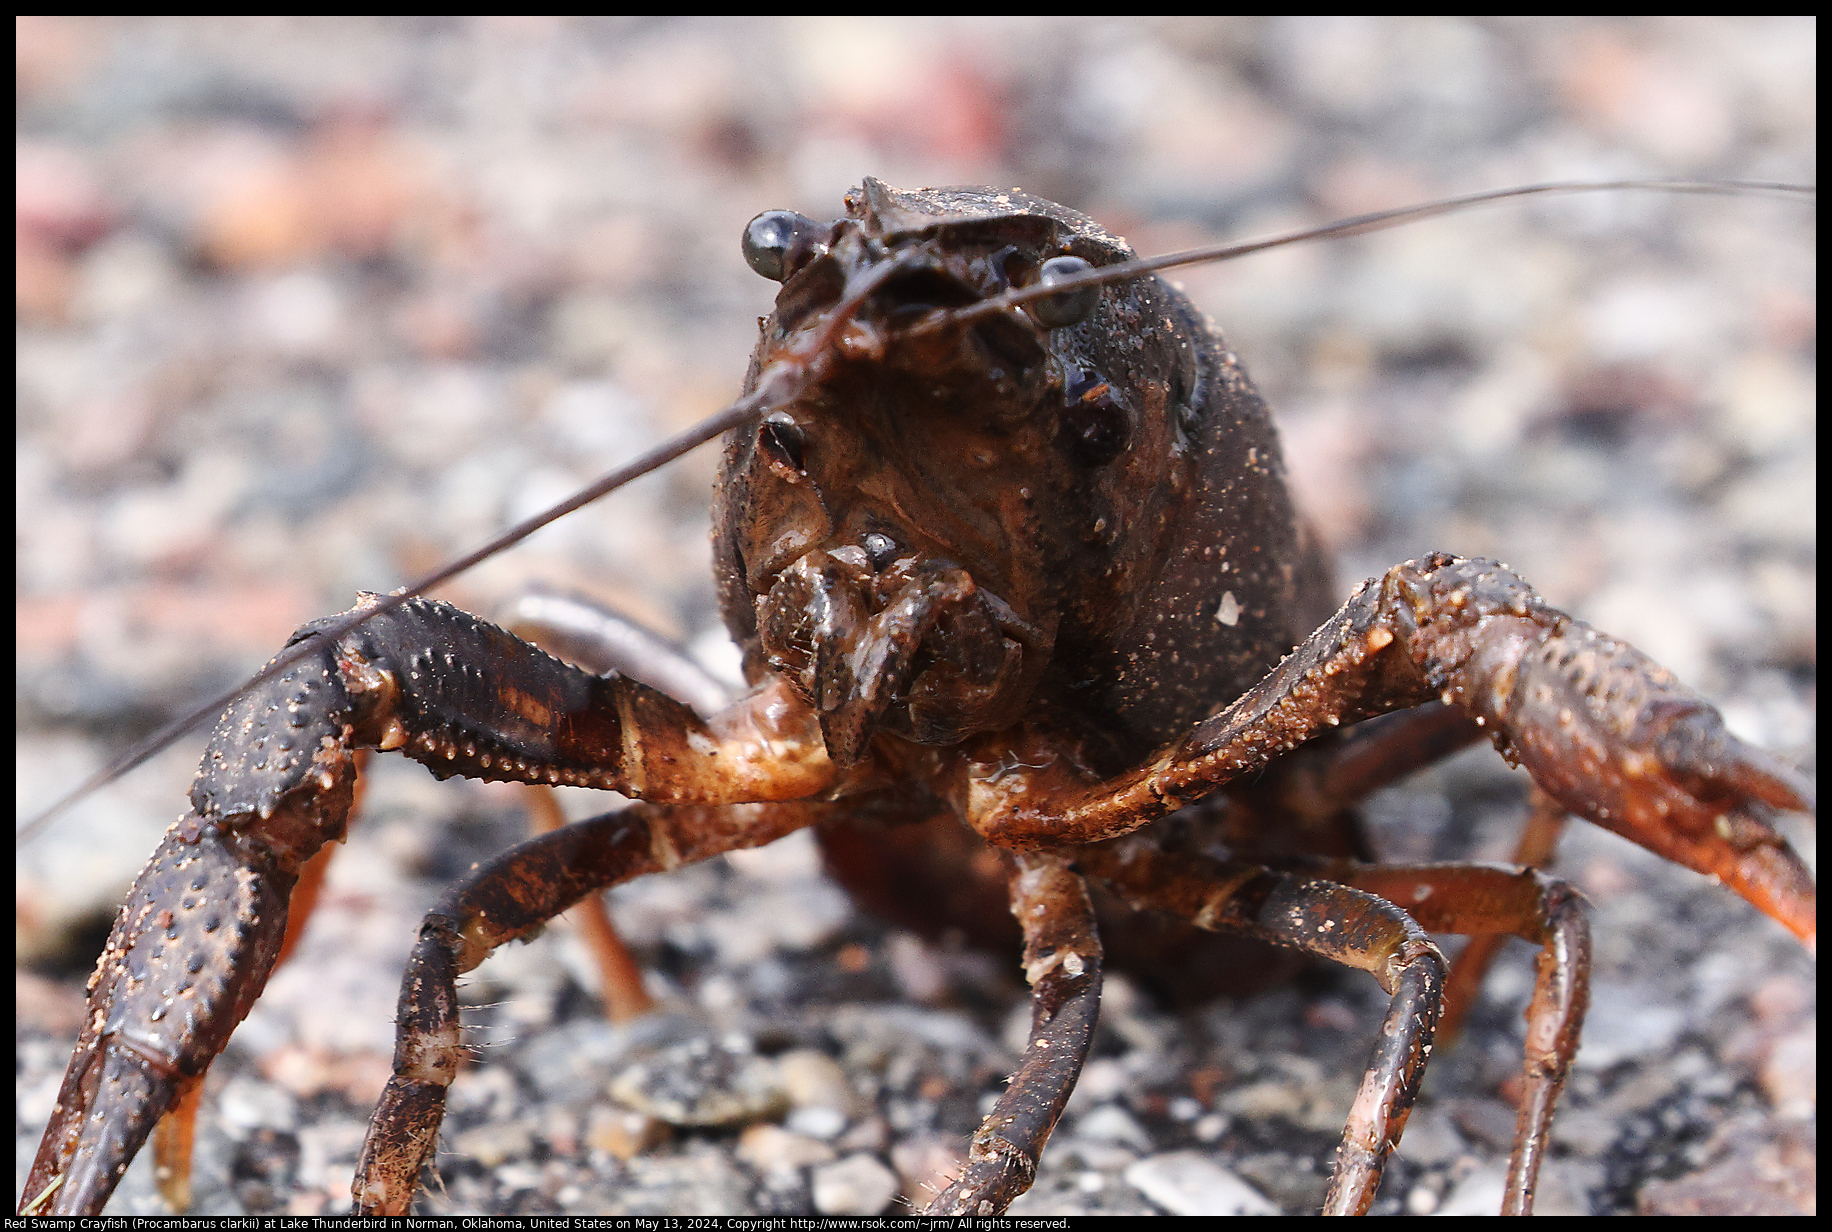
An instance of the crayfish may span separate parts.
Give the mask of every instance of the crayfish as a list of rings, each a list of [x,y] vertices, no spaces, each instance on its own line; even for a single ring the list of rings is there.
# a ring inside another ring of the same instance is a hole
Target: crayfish
[[[353,1183],[359,1211],[398,1215],[412,1208],[462,1057],[456,977],[603,887],[813,827],[839,876],[893,916],[983,902],[988,886],[963,872],[989,847],[1022,938],[1034,1015],[1022,1062],[932,1213],[997,1213],[1029,1186],[1091,1046],[1105,967],[1136,964],[1172,981],[1197,941],[1131,936],[1126,907],[1343,964],[1374,976],[1391,1001],[1340,1145],[1325,1213],[1365,1213],[1403,1132],[1438,1031],[1468,1007],[1487,947],[1450,967],[1429,934],[1518,935],[1539,946],[1505,1211],[1526,1214],[1588,1002],[1590,932],[1576,891],[1531,865],[1393,864],[1370,861],[1352,809],[1372,792],[1460,747],[1486,740],[1535,780],[1534,844],[1544,848],[1569,812],[1718,880],[1811,945],[1816,925],[1812,878],[1763,813],[1812,807],[1799,775],[1731,735],[1711,705],[1632,647],[1555,609],[1503,564],[1436,553],[1394,565],[1342,598],[1291,494],[1277,433],[1240,360],[1193,306],[1093,219],[1013,189],[898,190],[868,178],[835,223],[771,211],[744,234],[751,268],[782,285],[728,429],[715,510],[715,565],[725,622],[742,650],[749,692],[707,716],[610,640],[533,617],[516,627],[589,669],[457,609],[410,593],[364,596],[352,613],[302,626],[271,670],[222,712],[189,800],[123,907],[97,972],[83,1031],[21,1202],[25,1211],[96,1212],[161,1117],[182,1114],[279,959],[300,871],[348,827],[362,749],[403,752],[438,775],[613,789],[637,803],[539,836],[466,876],[425,920],[401,991],[397,1053]]]

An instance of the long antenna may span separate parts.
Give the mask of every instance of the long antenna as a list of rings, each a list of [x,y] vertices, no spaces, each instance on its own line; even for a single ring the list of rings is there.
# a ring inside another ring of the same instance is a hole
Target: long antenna
[[[370,618],[395,609],[523,539],[553,521],[659,467],[754,416],[763,401],[754,393],[668,440],[631,462],[615,469],[566,500],[519,523],[478,548],[404,588],[383,598],[376,606],[349,616],[324,632],[334,642]],[[51,805],[30,818],[16,831],[16,845],[34,837],[47,823],[84,795],[141,765],[199,723],[220,712],[244,692],[267,681],[318,648],[309,641],[285,650],[254,676],[159,728],[90,775]]]
[[[1674,193],[1747,196],[1766,195],[1793,198],[1817,196],[1815,186],[1765,181],[1708,181],[1677,179],[1648,179],[1605,181],[1557,181],[1468,194],[1427,203],[1373,212],[1255,240],[1215,244],[1096,268],[1050,282],[1015,290],[948,313],[945,324],[997,313],[1009,307],[1087,287],[1120,281],[1179,266],[1228,260],[1280,247],[1327,238],[1340,238],[1376,232],[1486,204],[1530,196],[1579,194],[1606,191],[1647,190]],[[936,328],[943,320],[920,322],[913,330]]]
[[[568,498],[520,522],[479,547],[321,632],[319,644],[337,641],[367,620],[394,610],[522,540],[552,522],[657,469],[693,449],[760,416],[768,408],[791,400],[819,377],[827,365],[831,342],[873,290],[904,266],[900,259],[879,265],[858,277],[819,328],[761,374],[755,390],[708,418],[669,439],[629,463],[616,468]],[[245,692],[271,679],[316,650],[317,646],[307,641],[282,652],[251,678],[158,729],[104,765],[43,810],[26,820],[16,831],[16,847],[36,836],[50,821],[86,794],[138,767],[199,723],[216,715]]]
[[[1260,239],[1218,244],[1097,268],[1044,285],[1014,290],[967,307],[936,313],[912,325],[911,332],[922,332],[1000,312],[1020,304],[1084,287],[1104,285],[1179,266],[1227,260],[1298,243],[1370,233],[1479,206],[1523,197],[1633,190],[1722,195],[1770,195],[1797,199],[1817,196],[1813,186],[1767,181],[1713,181],[1682,179],[1633,179],[1629,180],[1551,182],[1487,191],[1370,213]],[[427,592],[557,520],[794,397],[818,379],[828,361],[829,345],[873,290],[903,266],[900,260],[880,265],[857,278],[821,326],[761,376],[755,391],[634,460],[609,472],[569,498],[521,522],[476,549],[326,630],[321,636],[335,641],[366,621]],[[196,725],[218,714],[242,693],[274,677],[314,650],[304,643],[282,653],[252,678],[168,723],[101,767],[48,807],[27,819],[16,832],[16,847],[28,841],[77,800],[144,763]]]

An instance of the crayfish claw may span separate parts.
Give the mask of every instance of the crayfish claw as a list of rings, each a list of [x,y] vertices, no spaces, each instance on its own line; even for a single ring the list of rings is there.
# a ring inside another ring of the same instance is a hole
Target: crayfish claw
[[[1807,943],[1816,932],[1816,896],[1811,872],[1763,815],[1772,810],[1811,810],[1814,793],[1802,776],[1730,733],[1718,711],[1638,651],[1577,621],[1567,621],[1523,662],[1508,715],[1518,753],[1541,787],[1572,811],[1676,863],[1715,878]]]
[[[290,899],[302,866],[328,841],[342,836],[353,803],[356,774],[350,701],[335,664],[336,647],[324,645],[318,655],[237,698],[220,720],[192,789],[192,810],[169,828],[119,913],[90,985],[87,1015],[20,1204],[51,1214],[100,1214],[128,1165],[169,1110],[180,1109],[158,1143],[162,1191],[175,1205],[189,1199],[189,1117],[204,1074],[263,990],[282,950]],[[317,624],[306,626],[294,640],[312,636]]]
[[[1728,732],[1716,710],[1702,704],[1673,722],[1655,744],[1655,752],[1668,773],[1691,795],[1702,800],[1722,800],[1737,804],[1753,801],[1778,810],[1812,812],[1815,808],[1815,792],[1806,778],[1759,749],[1749,746]]]
[[[169,831],[117,919],[92,984],[88,1016],[26,1186],[21,1208],[38,1202],[51,1214],[99,1214],[131,1161],[164,1115],[201,1083],[202,1076],[260,993],[276,958],[284,929],[292,875],[253,859],[243,842],[213,826],[180,823]],[[169,1196],[188,1190],[188,1163],[165,1187]],[[171,1170],[172,1144],[160,1152]]]
[[[102,1069],[91,1100],[94,1109],[87,1115],[78,1114],[81,1122],[62,1173],[63,1185],[52,1198],[52,1213],[101,1210],[142,1143],[173,1102],[180,1082],[170,1068],[133,1049],[104,1043],[93,1061]]]

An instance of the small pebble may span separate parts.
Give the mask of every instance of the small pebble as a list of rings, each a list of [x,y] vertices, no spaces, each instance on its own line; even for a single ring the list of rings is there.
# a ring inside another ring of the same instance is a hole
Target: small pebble
[[[1125,1170],[1124,1180],[1170,1214],[1188,1216],[1280,1215],[1280,1209],[1252,1186],[1205,1155],[1196,1152],[1182,1151],[1161,1154],[1137,1161]]]
[[[822,1215],[876,1215],[883,1212],[898,1192],[899,1184],[896,1174],[874,1156],[860,1153],[815,1168],[812,1177],[812,1189],[815,1208]]]

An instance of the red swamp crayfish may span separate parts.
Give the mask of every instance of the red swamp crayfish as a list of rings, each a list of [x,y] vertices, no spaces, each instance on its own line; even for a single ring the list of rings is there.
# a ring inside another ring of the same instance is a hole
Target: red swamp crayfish
[[[269,671],[227,703],[190,796],[120,914],[91,986],[90,1011],[23,1196],[22,1212],[98,1212],[160,1118],[188,1119],[207,1070],[283,955],[294,883],[350,821],[361,749],[400,750],[438,775],[615,789],[638,803],[534,838],[466,877],[425,921],[402,988],[394,1072],[375,1114],[352,1192],[364,1213],[409,1211],[462,1058],[456,979],[495,949],[605,886],[814,827],[840,878],[890,913],[985,892],[953,869],[980,843],[998,850],[1034,996],[1031,1039],[1009,1088],[973,1138],[965,1171],[929,1206],[933,1213],[996,1213],[1027,1188],[1091,1044],[1104,965],[1136,962],[1125,905],[1349,965],[1373,974],[1392,1002],[1343,1135],[1325,1213],[1365,1213],[1413,1106],[1436,1033],[1466,1010],[1490,947],[1473,947],[1452,971],[1428,933],[1523,937],[1541,947],[1504,1211],[1526,1214],[1588,1001],[1589,931],[1576,891],[1536,869],[1569,812],[1720,881],[1812,946],[1816,900],[1810,875],[1763,813],[1813,807],[1801,776],[1727,733],[1715,709],[1635,649],[1553,608],[1504,565],[1438,553],[1396,565],[1338,604],[1326,558],[1291,500],[1276,432],[1240,361],[1190,304],[1093,219],[1012,189],[898,190],[868,179],[832,225],[777,211],[759,216],[745,233],[747,260],[783,286],[752,361],[744,398],[695,437],[729,432],[714,513],[718,593],[752,690],[709,716],[687,694],[693,666],[612,643],[621,625],[532,615],[515,627],[582,666],[411,589],[301,628]],[[1535,807],[1519,866],[1373,863],[1352,810],[1373,790],[1483,737],[1534,777]],[[188,1127],[158,1138],[181,1173]],[[1391,221],[1362,218],[1324,232],[1349,233]]]

